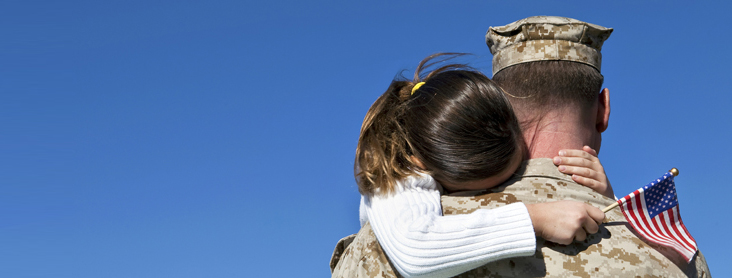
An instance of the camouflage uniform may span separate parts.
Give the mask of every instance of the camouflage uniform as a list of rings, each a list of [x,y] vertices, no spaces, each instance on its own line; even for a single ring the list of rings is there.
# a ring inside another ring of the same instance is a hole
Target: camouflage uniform
[[[628,225],[619,209],[614,209],[606,214],[606,222],[597,234],[589,235],[586,240],[565,246],[537,239],[537,250],[534,256],[499,260],[462,274],[456,277],[661,277],[711,277],[705,259],[700,252],[688,265],[673,250],[641,240]],[[548,157],[526,161],[513,177],[501,186],[481,192],[466,192],[442,197],[443,210],[445,215],[469,213],[480,208],[488,209],[516,202],[523,202],[527,204],[565,200],[578,200],[603,209],[615,201],[573,182],[570,177],[559,172]],[[391,266],[369,226],[365,225],[356,236],[344,238],[337,247],[331,262],[333,277],[400,277]]]
[[[332,277],[354,278],[359,277],[388,278],[401,277],[394,269],[381,248],[373,231],[369,223],[366,223],[361,229],[358,234],[348,236],[339,241],[333,253],[330,263]]]

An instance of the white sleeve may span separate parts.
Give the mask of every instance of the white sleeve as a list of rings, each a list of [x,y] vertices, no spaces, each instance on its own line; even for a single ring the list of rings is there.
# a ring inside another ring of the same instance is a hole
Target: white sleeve
[[[470,214],[462,215],[442,216],[438,185],[431,176],[420,174],[420,176],[411,176],[399,182],[396,193],[386,196],[362,196],[361,203],[362,225],[368,220],[381,246],[399,273],[406,277],[451,277],[493,261],[505,258],[534,255],[536,245],[536,239],[530,217],[524,204],[517,203],[490,210],[480,209]]]

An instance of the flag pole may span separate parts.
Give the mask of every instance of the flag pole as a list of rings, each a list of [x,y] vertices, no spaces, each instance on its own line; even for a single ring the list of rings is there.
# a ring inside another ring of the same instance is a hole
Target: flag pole
[[[608,206],[602,210],[604,212],[602,213],[607,213],[609,211],[613,209],[619,205],[618,202],[617,202],[613,203],[614,204]]]
[[[604,214],[611,210],[618,206],[619,204],[620,203],[616,202],[611,205],[608,206],[602,210]],[[678,176],[679,174],[679,170],[676,168],[672,168],[672,169],[668,171],[670,172],[674,175],[672,176]]]

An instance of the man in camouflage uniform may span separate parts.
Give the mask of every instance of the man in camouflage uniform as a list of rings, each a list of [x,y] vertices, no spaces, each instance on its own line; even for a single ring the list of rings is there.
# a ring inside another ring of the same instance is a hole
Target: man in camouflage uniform
[[[490,28],[485,40],[494,55],[493,64],[494,80],[505,89],[521,122],[529,158],[510,180],[497,187],[478,192],[462,192],[441,197],[444,215],[469,213],[480,208],[488,209],[516,202],[529,204],[562,200],[577,200],[602,209],[616,201],[574,182],[571,177],[558,171],[551,158],[561,149],[577,149],[586,144],[599,150],[601,134],[607,127],[609,116],[609,91],[605,89],[597,95],[602,84],[600,48],[610,34],[611,29],[567,18],[542,16],[523,19],[505,26]],[[618,209],[606,212],[606,223],[601,226],[599,232],[567,246],[538,239],[535,256],[499,260],[462,274],[457,277],[710,277],[708,266],[700,251],[689,264],[672,250],[640,239]],[[367,223],[358,233],[340,240],[330,262],[333,277],[401,277],[392,267]],[[594,78],[599,84],[578,84]],[[577,89],[591,92],[577,94]]]

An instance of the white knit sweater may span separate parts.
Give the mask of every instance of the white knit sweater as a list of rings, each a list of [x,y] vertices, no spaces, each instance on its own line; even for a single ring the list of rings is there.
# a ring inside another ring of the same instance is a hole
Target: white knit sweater
[[[535,253],[536,239],[531,220],[524,204],[517,203],[490,210],[480,209],[470,214],[462,215],[443,216],[440,201],[440,186],[430,175],[421,174],[412,176],[398,182],[396,193],[387,196],[378,194],[371,196],[361,196],[360,219],[362,227],[368,220],[381,246],[398,272],[405,277],[451,277],[495,260],[512,257],[529,256]]]

